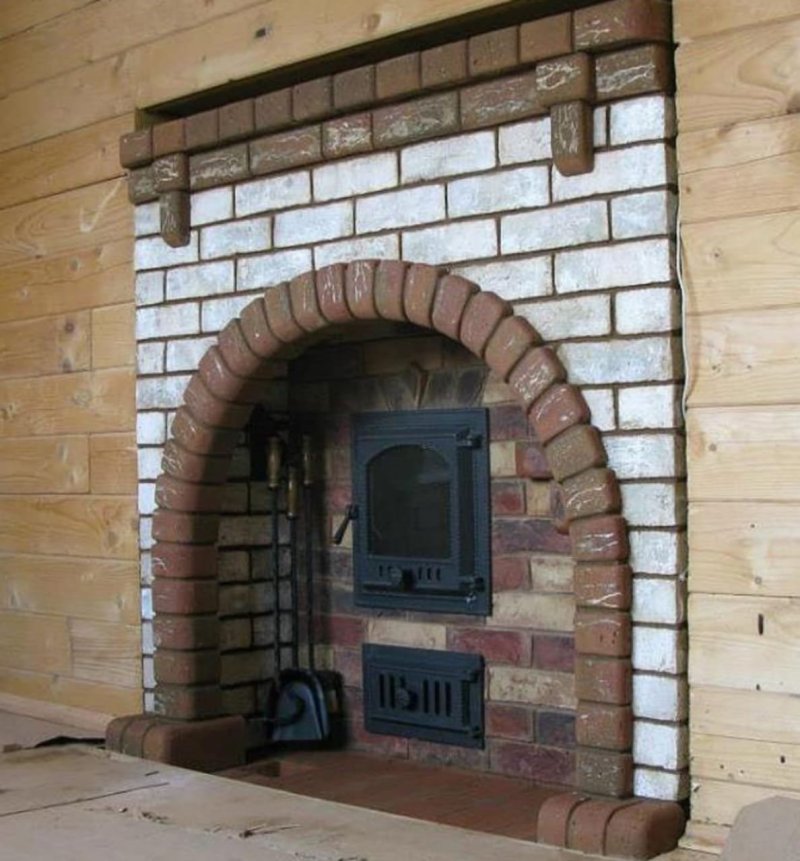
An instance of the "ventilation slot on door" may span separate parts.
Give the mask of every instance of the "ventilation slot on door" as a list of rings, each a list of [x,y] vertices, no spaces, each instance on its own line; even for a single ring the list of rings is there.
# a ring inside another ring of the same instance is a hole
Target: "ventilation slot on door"
[[[365,727],[369,732],[404,736],[469,747],[483,747],[483,658],[478,655],[374,645],[363,645]]]

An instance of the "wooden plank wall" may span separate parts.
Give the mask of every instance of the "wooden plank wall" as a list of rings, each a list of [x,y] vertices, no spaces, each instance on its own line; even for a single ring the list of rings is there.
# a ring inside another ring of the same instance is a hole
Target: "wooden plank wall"
[[[778,793],[800,795],[800,529],[800,132],[800,5],[794,0],[753,3],[746,0],[674,0],[676,16],[680,183],[688,317],[687,339],[692,375],[689,388],[688,451],[690,550],[689,589],[692,780],[692,829],[698,842],[718,842],[742,805]]]

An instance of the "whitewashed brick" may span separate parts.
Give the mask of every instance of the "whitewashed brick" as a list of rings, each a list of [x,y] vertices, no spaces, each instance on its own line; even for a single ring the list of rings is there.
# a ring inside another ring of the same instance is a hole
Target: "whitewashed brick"
[[[606,205],[601,200],[506,216],[501,220],[501,247],[504,254],[555,248],[605,240],[609,237]]]
[[[604,295],[588,295],[579,298],[543,301],[516,306],[516,314],[527,318],[545,341],[553,341],[571,337],[607,335],[611,330],[610,296]]]
[[[176,409],[183,403],[183,395],[190,379],[190,375],[182,375],[169,377],[141,379],[137,381],[136,387],[137,391],[137,407],[142,410],[165,409]]]
[[[151,586],[153,581],[152,562],[152,554],[148,553],[139,553],[140,571],[140,581],[143,586]]]
[[[593,115],[593,145],[596,147],[605,147],[608,143],[608,110],[606,106],[594,108]]]
[[[349,201],[299,209],[277,214],[275,218],[274,243],[276,247],[290,246],[320,242],[348,236],[353,233],[353,204]]]
[[[153,658],[145,656],[142,663],[142,669],[143,687],[151,689],[155,687],[154,662]]]
[[[639,797],[670,801],[676,801],[684,799],[689,796],[689,776],[687,772],[675,772],[642,768],[634,768],[634,782],[633,791],[635,796]]]
[[[427,180],[490,169],[495,166],[495,137],[493,132],[485,131],[414,145],[401,151],[401,174],[403,183]]]
[[[615,296],[615,321],[618,334],[636,334],[672,331],[680,328],[680,317],[679,294],[675,288],[661,287],[618,292]]]
[[[498,262],[458,267],[455,271],[464,277],[474,281],[484,290],[490,290],[508,301],[538,298],[552,293],[552,260],[548,255],[524,259],[517,259]]]
[[[216,299],[208,300],[202,303],[201,318],[203,332],[218,332],[231,320],[239,315],[244,307],[256,297],[252,295],[240,295]]]
[[[154,342],[142,343],[137,345],[137,370],[139,374],[159,374],[164,372],[164,363],[165,347],[164,342]]]
[[[275,252],[268,254],[242,258],[237,261],[237,291],[243,291],[272,286],[290,280],[312,268],[312,255],[310,250],[304,249],[296,249],[289,251]]]
[[[604,440],[610,466],[614,469],[620,479],[653,478],[670,478],[683,473],[682,460],[682,449],[676,436],[670,433],[656,433],[618,436],[607,436]]]
[[[134,212],[134,235],[138,237],[160,233],[160,206],[158,201],[149,203],[136,205]]]
[[[147,307],[138,309],[136,313],[136,334],[137,340],[170,337],[182,335],[195,334],[199,332],[199,304],[195,302],[188,302],[179,304]]]
[[[156,304],[164,301],[164,284],[165,276],[163,271],[152,271],[137,274],[135,280],[135,293],[136,305],[140,306]]]
[[[673,385],[659,385],[642,387],[626,387],[620,388],[618,395],[620,429],[674,428],[680,425],[680,406],[681,392],[680,387]]]
[[[630,565],[637,574],[656,574],[669,576],[684,571],[686,567],[686,541],[684,533],[647,531],[638,528],[629,530],[630,554]]]
[[[138,488],[138,510],[140,515],[149,515],[154,513],[156,507],[155,496],[155,483],[149,482],[140,482]]]
[[[633,679],[633,710],[636,717],[668,721],[680,721],[685,719],[687,699],[685,679],[680,676],[664,676],[635,673]]]
[[[166,436],[166,430],[165,417],[162,412],[141,412],[137,414],[137,445],[158,445],[164,443]]]
[[[687,747],[686,726],[672,724],[654,723],[646,721],[636,721],[634,731],[633,757],[637,765],[652,766],[670,770],[678,770],[686,767],[688,752]]]
[[[686,671],[686,640],[685,631],[672,628],[641,625],[633,625],[633,636],[632,659],[634,669],[659,673],[679,674]]]
[[[448,184],[448,209],[450,217],[459,217],[508,210],[512,210],[545,206],[550,201],[548,168],[541,166],[515,169],[456,180]]]
[[[234,274],[234,265],[232,261],[220,261],[216,262],[194,265],[171,270],[167,273],[166,284],[167,300],[173,300],[204,297],[233,292],[235,283]]]
[[[675,377],[677,369],[677,344],[667,337],[652,337],[626,340],[612,340],[600,342],[563,343],[559,348],[559,354],[567,369],[572,382],[578,384],[603,384],[668,380]]]
[[[502,165],[546,160],[552,158],[551,139],[551,122],[549,117],[518,123],[500,128],[499,133],[499,158]]]
[[[145,690],[142,701],[144,713],[155,713],[156,706],[155,703],[155,696],[154,692]]]
[[[142,650],[145,655],[151,655],[154,653],[154,649],[153,626],[151,622],[147,621],[141,625],[142,633]]]
[[[156,269],[196,262],[198,261],[198,234],[196,230],[191,232],[189,245],[174,248],[166,244],[160,236],[137,239],[135,244],[134,255],[134,269],[139,270]]]
[[[320,268],[334,263],[345,262],[350,260],[371,258],[378,259],[397,259],[400,255],[400,243],[398,234],[387,234],[379,236],[355,239],[332,243],[314,248],[315,267]]]
[[[267,211],[282,209],[309,203],[311,199],[311,185],[310,174],[305,170],[238,185],[235,190],[236,216],[245,216]]]
[[[675,625],[683,623],[684,618],[683,586],[678,578],[672,577],[661,579],[642,577],[635,577],[633,584],[632,618],[635,623]]]
[[[677,199],[673,192],[665,190],[653,191],[627,195],[613,198],[611,202],[612,234],[615,239],[626,239],[674,232],[677,206]]]
[[[630,526],[649,526],[653,527],[681,525],[685,523],[685,495],[682,491],[683,485],[658,482],[637,483],[623,482],[621,486],[624,513]]]
[[[494,256],[497,252],[497,239],[495,222],[491,220],[458,223],[403,233],[402,238],[404,259],[422,263],[436,264]]]
[[[397,154],[388,152],[328,163],[313,170],[313,182],[314,200],[323,201],[363,194],[397,186],[398,182]]]
[[[220,187],[193,193],[190,200],[191,208],[191,226],[200,226],[220,221],[224,221],[233,217],[233,192],[231,187]]]
[[[582,393],[591,412],[591,422],[601,431],[610,431],[616,428],[613,391],[609,389],[593,389],[583,388]]]
[[[259,218],[244,219],[204,228],[201,232],[201,258],[206,259],[211,259],[239,254],[250,253],[268,250],[271,248],[271,220],[268,216]]]
[[[643,97],[619,102],[610,106],[611,145],[618,145],[672,137],[676,134],[675,110],[673,101],[663,95],[651,95]]]
[[[672,246],[668,239],[651,239],[563,252],[556,255],[555,266],[555,279],[556,291],[565,293],[631,286],[669,281],[673,278]],[[542,214],[546,215],[555,210],[545,210]]]
[[[167,372],[191,371],[196,370],[200,361],[210,347],[216,343],[216,337],[207,337],[203,338],[197,338],[174,340],[167,343],[166,366]]]
[[[154,481],[161,474],[162,452],[161,446],[156,448],[139,448],[137,452],[138,477],[140,481],[149,479]]]
[[[655,143],[622,149],[595,153],[595,169],[589,173],[572,176],[563,176],[558,170],[552,169],[553,200],[560,201],[668,184],[674,180],[674,154],[664,143]]]
[[[356,202],[356,228],[358,233],[367,233],[387,229],[410,226],[444,220],[446,214],[444,185],[433,185],[419,187],[362,198]]]
[[[139,548],[146,551],[151,549],[153,545],[152,530],[152,518],[148,517],[140,517],[139,522]]]

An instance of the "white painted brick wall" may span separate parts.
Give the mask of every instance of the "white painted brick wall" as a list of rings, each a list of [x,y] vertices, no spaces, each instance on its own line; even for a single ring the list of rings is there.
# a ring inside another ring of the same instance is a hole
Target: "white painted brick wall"
[[[166,426],[164,414],[160,412],[139,412],[137,415],[137,441],[138,445],[159,445],[165,442]]]
[[[633,666],[635,670],[647,671],[657,673],[679,674],[686,671],[686,631],[674,628],[637,625],[633,626]]]
[[[676,133],[675,113],[673,100],[663,95],[650,95],[644,97],[620,102],[611,106],[610,117],[610,139],[613,146],[643,141],[674,137]]]
[[[152,515],[156,509],[155,494],[155,482],[140,482],[138,486],[138,510],[140,515]],[[139,451],[146,451],[143,448]]]
[[[604,439],[610,467],[614,469],[620,479],[661,478],[672,478],[683,473],[681,462],[682,450],[675,435],[669,432],[618,436],[609,436]]]
[[[213,259],[238,254],[257,252],[269,250],[272,244],[271,235],[271,219],[267,217],[244,219],[204,228],[201,232],[201,258],[206,259]]]
[[[482,289],[491,291],[509,301],[542,297],[552,293],[552,259],[548,256],[539,256],[526,259],[518,259],[499,262],[457,267],[454,271],[480,285]]]
[[[446,212],[444,185],[430,185],[370,196],[358,200],[356,204],[356,225],[358,233],[369,233],[381,230],[422,224],[444,220]]]
[[[680,425],[680,410],[681,388],[675,385],[654,385],[656,386],[629,387],[621,388],[619,392],[619,416],[621,429],[671,428]]]
[[[143,448],[139,448],[137,453],[138,475],[140,480],[145,480],[149,479],[154,481],[161,474],[162,448],[158,447],[152,448],[147,447]]]
[[[198,254],[198,234],[196,230],[191,232],[189,245],[173,248],[166,244],[160,236],[145,238],[136,240],[134,251],[134,267],[137,271],[162,268],[195,262],[199,259]]]
[[[642,577],[635,577],[633,585],[633,596],[632,615],[634,622],[639,623],[674,625],[682,623],[684,617],[683,608],[678,581],[674,577],[661,579]]]
[[[138,237],[156,234],[160,232],[160,206],[158,201],[150,203],[142,204],[135,207],[134,212],[134,235]]]
[[[404,149],[401,153],[401,175],[403,183],[434,179],[490,169],[495,166],[495,135],[490,130],[419,144]]]
[[[199,332],[199,302],[186,302],[178,304],[159,306],[150,306],[136,310],[136,338],[140,340],[195,334]]]
[[[164,301],[164,289],[165,275],[163,271],[153,271],[137,274],[135,281],[135,297],[137,306],[156,304],[160,303]]]
[[[615,293],[615,323],[618,334],[639,334],[674,331],[680,329],[680,311],[679,294],[677,289],[668,287],[646,288]]]
[[[237,262],[237,290],[244,291],[272,286],[290,280],[312,268],[312,253],[306,249],[296,249],[288,251],[275,252],[268,254],[240,258]]]
[[[670,242],[666,239],[652,239],[563,252],[556,255],[555,266],[555,283],[557,292],[574,292],[606,289],[669,281],[674,275]]]
[[[633,680],[633,710],[635,715],[639,717],[665,721],[681,721],[686,717],[687,701],[685,685],[681,685],[681,676],[666,676],[635,673]]]
[[[591,411],[591,421],[600,431],[609,431],[616,429],[616,420],[613,391],[609,389],[593,389],[583,388],[582,393],[584,398]]]
[[[233,217],[233,191],[231,186],[216,188],[193,193],[190,200],[191,210],[191,224],[196,227],[220,221],[224,221]]]
[[[324,201],[369,193],[396,186],[399,179],[396,153],[375,154],[347,160],[330,162],[313,170],[313,191],[315,200]]]
[[[216,337],[203,337],[168,341],[167,345],[166,360],[166,372],[195,371],[200,361],[209,348],[216,343]]]
[[[551,139],[551,124],[549,116],[544,118],[501,127],[499,131],[499,160],[502,165],[546,160],[552,158]]]
[[[673,192],[665,190],[647,192],[630,194],[613,198],[611,202],[612,234],[615,239],[626,239],[674,232],[677,203],[677,199]]]
[[[309,171],[300,171],[238,185],[235,190],[235,201],[236,213],[238,217],[251,215],[262,212],[277,210],[310,203],[311,199],[311,180]]]
[[[578,298],[544,301],[517,305],[516,312],[530,321],[544,341],[555,341],[570,337],[602,336],[611,333],[611,301],[609,295],[587,295]]]
[[[233,261],[221,261],[212,263],[187,266],[171,270],[167,273],[166,284],[166,296],[168,300],[176,300],[192,298],[197,298],[228,293],[235,289],[234,266]]]
[[[138,373],[143,375],[164,373],[165,367],[165,347],[164,342],[149,342],[137,344],[137,369]]]
[[[506,216],[501,220],[501,241],[502,253],[507,254],[556,248],[606,240],[609,235],[606,204],[599,200],[584,203],[550,208],[543,210]]]
[[[276,247],[291,246],[309,244],[351,235],[354,227],[353,204],[348,201],[293,210],[275,215],[274,242]]]
[[[494,256],[497,252],[497,241],[496,226],[494,220],[482,220],[457,223],[422,230],[402,232],[403,258],[409,260],[432,264],[453,262]]]
[[[647,768],[635,768],[634,773],[634,796],[670,800],[681,800],[687,798],[689,794],[689,778],[687,772],[672,772]]]
[[[571,382],[578,384],[593,384],[629,383],[670,380],[676,376],[675,349],[670,339],[659,337],[593,342],[564,343],[560,346],[558,352],[569,373]]]
[[[685,538],[684,533],[647,531],[632,528],[629,532],[630,550],[630,564],[635,572],[640,573],[670,575],[685,568]]]
[[[237,296],[209,300],[202,303],[202,332],[218,332],[232,319],[238,316],[244,307],[254,299],[256,295],[251,294],[247,295]]]
[[[623,510],[631,526],[667,527],[685,524],[685,501],[684,494],[679,492],[681,485],[665,482],[623,482],[621,486],[623,505]]]
[[[449,216],[454,218],[487,213],[545,206],[550,201],[549,182],[549,174],[546,166],[520,168],[452,181],[448,185],[447,195]]]
[[[176,409],[183,403],[183,394],[190,379],[190,375],[183,375],[163,378],[147,378],[138,380],[136,388],[137,392],[137,408],[141,410]]]
[[[633,753],[635,761],[639,764],[646,766],[651,766],[674,770],[685,768],[687,763],[686,727],[678,725],[637,721],[635,725]]]
[[[350,260],[371,258],[378,259],[398,259],[400,255],[400,242],[398,234],[386,234],[379,236],[348,240],[326,244],[315,248],[314,253],[315,268],[320,268],[334,263],[345,262]]]

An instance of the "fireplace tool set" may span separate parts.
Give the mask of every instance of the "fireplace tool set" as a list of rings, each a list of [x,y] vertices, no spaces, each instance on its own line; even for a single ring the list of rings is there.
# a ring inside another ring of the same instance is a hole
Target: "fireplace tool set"
[[[274,660],[274,681],[268,704],[266,723],[270,742],[283,747],[329,746],[338,742],[342,717],[342,687],[339,675],[331,671],[317,669],[315,661],[314,572],[312,517],[313,458],[311,436],[303,434],[299,453],[276,435],[269,437],[267,457],[267,483],[271,499],[271,573],[273,584],[274,628],[273,640]],[[285,486],[286,514],[289,526],[289,608],[283,608],[282,572],[280,538],[280,500],[282,486]],[[301,614],[300,597],[299,532],[302,532],[306,639],[307,647],[307,667],[301,666],[300,654]],[[289,613],[291,637],[288,644],[282,635],[282,618]],[[283,649],[289,645],[290,667],[282,668]],[[303,512],[300,519],[301,495]]]

